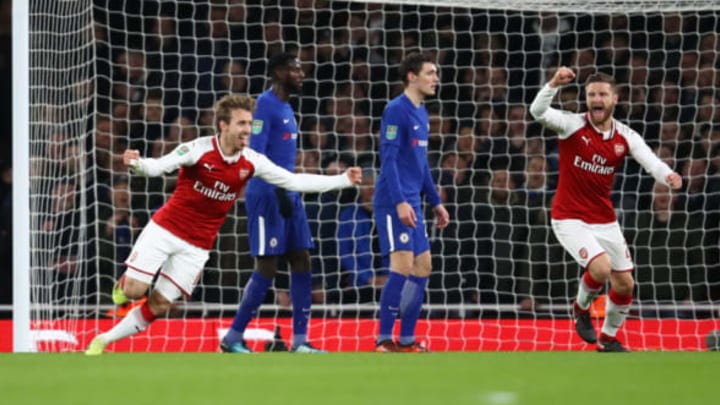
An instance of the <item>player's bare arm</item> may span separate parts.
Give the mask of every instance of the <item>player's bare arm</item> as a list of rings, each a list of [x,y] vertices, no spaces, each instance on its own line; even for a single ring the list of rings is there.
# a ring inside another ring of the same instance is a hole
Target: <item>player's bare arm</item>
[[[139,150],[132,149],[128,149],[124,151],[123,156],[123,161],[124,165],[129,166],[134,166],[137,162],[137,161],[140,157],[140,155]]]
[[[416,222],[417,218],[414,210],[410,204],[406,202],[402,202],[396,205],[396,209],[398,214],[398,216],[402,223],[413,228],[417,227],[416,226]]]
[[[665,179],[670,188],[676,190],[682,187],[682,178],[678,173],[674,172],[671,172],[673,173],[668,174]]]
[[[442,229],[448,226],[449,222],[449,214],[443,204],[438,204],[433,208],[433,212],[435,216],[437,228]]]
[[[576,74],[569,68],[565,66],[561,66],[555,73],[552,78],[548,84],[550,87],[555,88],[570,83],[575,78]]]

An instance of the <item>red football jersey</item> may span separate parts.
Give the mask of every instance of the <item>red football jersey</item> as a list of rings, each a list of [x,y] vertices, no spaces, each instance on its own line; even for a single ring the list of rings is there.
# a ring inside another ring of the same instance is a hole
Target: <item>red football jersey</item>
[[[179,145],[173,152],[158,159],[140,159],[132,164],[133,172],[149,176],[157,176],[180,169],[176,187],[171,197],[152,217],[153,221],[176,236],[193,245],[205,249],[212,249],[218,231],[236,200],[241,196],[241,191],[251,177],[256,176],[270,183],[288,190],[300,192],[322,192],[352,186],[349,176],[345,174],[330,176],[307,174],[294,174],[274,164],[265,156],[247,147],[233,156],[225,156],[219,147],[217,137],[209,136]]]
[[[551,215],[555,219],[580,219],[588,223],[608,223],[616,220],[613,204],[610,199],[610,195],[616,172],[621,165],[629,150],[628,144],[625,137],[620,134],[618,130],[613,128],[610,138],[606,139],[587,120],[585,125],[567,138],[559,140],[559,177],[557,191],[553,201]]]
[[[612,129],[606,133],[599,132],[591,123],[587,114],[578,114],[560,111],[549,107],[558,90],[545,85],[537,95],[530,108],[531,114],[542,124],[558,133],[559,141],[559,177],[557,191],[553,201],[551,215],[553,219],[577,219],[592,224],[599,224],[615,222],[616,218],[610,195],[616,172],[629,152],[657,181],[667,185],[667,177],[672,171],[669,166],[660,160],[647,145],[639,134],[626,125],[614,120]]]
[[[212,248],[218,232],[231,208],[241,194],[241,190],[254,173],[254,166],[242,156],[234,158],[225,158],[219,150],[216,137],[201,138],[189,145],[180,146],[174,153],[189,156],[195,164],[180,167],[176,187],[171,197],[152,217],[153,221],[188,243],[206,249]]]

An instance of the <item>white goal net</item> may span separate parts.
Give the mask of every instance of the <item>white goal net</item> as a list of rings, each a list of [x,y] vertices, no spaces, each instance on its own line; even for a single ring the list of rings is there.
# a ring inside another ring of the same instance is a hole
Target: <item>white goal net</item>
[[[554,69],[563,64],[577,71],[577,84],[564,87],[555,101],[563,110],[584,111],[583,79],[596,70],[613,75],[619,83],[620,102],[614,116],[639,132],[664,161],[685,177],[683,190],[671,195],[655,187],[651,177],[629,158],[618,175],[612,198],[635,261],[636,287],[631,315],[619,337],[631,347],[646,350],[701,350],[707,334],[720,327],[716,303],[720,298],[720,9],[718,1],[383,1],[237,0],[219,1],[30,1],[30,131],[27,137],[31,156],[31,311],[37,350],[80,351],[96,332],[107,329],[124,311],[111,305],[110,289],[125,269],[122,264],[143,225],[174,189],[174,176],[149,179],[130,177],[122,166],[121,151],[132,146],[146,156],[160,157],[182,142],[213,133],[212,103],[227,93],[260,94],[267,86],[267,57],[281,50],[297,52],[306,73],[302,94],[291,100],[300,127],[297,171],[327,174],[342,166],[361,165],[369,175],[379,169],[377,135],[384,105],[402,90],[396,69],[404,54],[417,49],[434,54],[442,77],[437,96],[426,101],[432,127],[428,159],[453,223],[443,231],[428,228],[434,265],[417,334],[435,350],[581,350],[590,348],[574,335],[569,313],[581,270],[564,252],[549,228],[549,209],[557,179],[557,139],[528,116],[529,103]],[[329,350],[368,350],[374,346],[379,286],[384,274],[373,226],[364,211],[361,192],[304,196],[317,248],[312,251],[314,298],[309,340]],[[243,201],[239,201],[222,229],[198,287],[191,298],[174,307],[168,318],[109,350],[217,351],[219,334],[228,327],[253,267],[249,252]],[[250,329],[250,345],[261,350],[277,329],[286,340],[291,330],[287,272],[281,271]],[[592,308],[595,317],[603,317],[602,299]]]

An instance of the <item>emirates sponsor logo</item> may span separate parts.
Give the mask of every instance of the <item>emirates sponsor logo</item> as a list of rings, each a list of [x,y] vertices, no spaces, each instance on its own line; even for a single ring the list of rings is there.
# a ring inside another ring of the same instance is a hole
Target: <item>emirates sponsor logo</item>
[[[614,174],[615,168],[611,166],[606,166],[597,162],[594,158],[594,162],[589,162],[584,160],[579,156],[575,156],[573,163],[574,166],[582,170],[595,174],[605,175],[609,175]],[[603,159],[604,164],[605,159]]]
[[[206,186],[200,181],[196,181],[193,186],[193,189],[208,198],[219,201],[235,201],[237,198],[237,193],[233,192],[228,192],[230,191],[230,187],[219,181],[215,181],[215,188],[211,188]]]

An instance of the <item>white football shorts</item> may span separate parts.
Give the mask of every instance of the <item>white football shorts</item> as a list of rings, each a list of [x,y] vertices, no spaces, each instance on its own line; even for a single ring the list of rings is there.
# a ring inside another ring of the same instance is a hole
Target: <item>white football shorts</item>
[[[557,220],[553,219],[551,222],[554,233],[563,247],[583,268],[587,268],[588,264],[602,253],[607,253],[609,257],[613,271],[631,271],[634,267],[627,244],[617,221],[605,224],[588,224],[583,221],[573,219]]]
[[[172,302],[182,295],[190,296],[198,281],[205,264],[209,257],[209,251],[193,245],[181,239],[151,220],[142,231],[129,256],[125,262],[127,267],[126,276],[147,284],[151,284],[158,270],[160,272],[154,288],[166,298]]]

